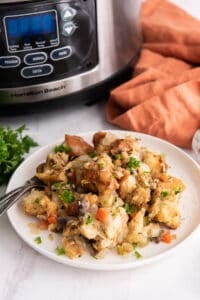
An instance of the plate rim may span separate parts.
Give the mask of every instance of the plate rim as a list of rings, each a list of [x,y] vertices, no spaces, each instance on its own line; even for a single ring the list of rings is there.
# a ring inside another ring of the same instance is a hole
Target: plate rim
[[[138,268],[146,265],[160,260],[166,256],[168,256],[173,252],[177,250],[182,247],[185,243],[189,241],[197,231],[200,225],[200,221],[188,235],[171,248],[165,250],[159,254],[155,254],[142,260],[130,262],[116,263],[103,263],[99,264],[83,262],[78,260],[71,260],[65,256],[65,260],[55,254],[45,249],[39,247],[39,245],[34,244],[21,234],[13,220],[9,209],[7,212],[8,219],[14,230],[21,239],[30,247],[44,256],[52,260],[62,264],[68,266],[79,269],[91,270],[110,271],[120,271]],[[175,151],[179,152],[195,166],[200,174],[200,165],[188,154],[184,150],[169,142],[158,137],[143,133],[139,132],[125,130],[109,129],[104,129],[100,130],[94,130],[77,133],[72,133],[73,135],[77,135],[82,137],[87,136],[93,137],[92,136],[96,131],[109,132],[116,134],[131,135],[136,135],[141,136],[141,140],[143,141],[143,137],[150,138],[157,141],[162,144],[174,149]],[[34,157],[34,155],[39,154],[49,147],[52,147],[59,143],[60,143],[64,140],[60,138],[51,143],[49,143],[40,147],[33,152],[20,164],[11,177],[6,188],[6,193],[11,190],[12,182],[16,175],[19,170],[23,168],[24,163],[26,163]]]

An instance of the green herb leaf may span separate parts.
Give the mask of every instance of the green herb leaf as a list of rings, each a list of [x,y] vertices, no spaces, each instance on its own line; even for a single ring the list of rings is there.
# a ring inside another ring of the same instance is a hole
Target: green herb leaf
[[[69,204],[74,202],[75,201],[75,197],[73,192],[69,190],[64,190],[59,196],[62,201]]]
[[[130,159],[129,157],[128,168],[131,173],[133,169],[140,167],[140,161],[133,157],[130,157]]]
[[[23,137],[22,142],[24,150],[24,152],[28,153],[30,149],[30,148],[38,146],[38,144],[30,137],[26,135],[27,136]]]
[[[53,184],[52,183],[51,190],[55,190],[53,191],[57,190],[55,191],[66,188],[66,183],[62,182],[58,182]]]
[[[34,240],[38,245],[42,243],[42,240],[40,236],[37,236]]]
[[[112,213],[112,217],[116,218],[115,217],[120,213],[120,207],[116,207]]]
[[[24,123],[22,126],[16,129],[16,131],[20,134],[22,134],[23,131],[28,130],[28,129]]]
[[[165,198],[166,197],[170,194],[169,193],[168,191],[162,191],[160,194],[161,196]]]
[[[101,170],[105,168],[105,164],[103,163],[98,163],[98,168]]]
[[[137,259],[141,259],[142,257],[142,256],[136,249],[134,253],[134,254]]]
[[[27,129],[25,125],[23,125],[15,130],[9,127],[5,128],[1,126],[0,127],[0,185],[3,184],[7,183],[10,177],[15,170],[18,166],[23,160],[24,159],[24,155],[29,152],[32,147],[35,147],[39,145],[32,139],[32,138],[27,135],[23,137],[23,132]]]
[[[119,153],[115,155],[115,159],[117,160],[121,160],[122,159],[122,155],[123,154]]]
[[[92,152],[88,154],[89,157],[93,158],[98,156],[97,152]]]
[[[176,195],[180,193],[181,193],[181,189],[178,187],[174,189],[175,196]]]
[[[137,244],[135,243],[132,244],[133,249],[134,251],[137,247]]]
[[[136,208],[132,205],[128,203],[125,203],[125,210],[128,215],[131,215],[134,211],[135,213]]]
[[[67,146],[63,144],[59,145],[58,145],[54,147],[54,151],[55,153],[62,152],[66,152],[67,153],[71,151],[72,150],[71,147]]]
[[[92,217],[89,215],[88,215],[85,223],[87,224],[85,225],[88,225],[92,223],[93,221]]]
[[[135,257],[138,259],[141,259],[142,257],[142,256],[136,248],[137,248],[137,244],[135,243],[132,244],[132,245]]]
[[[34,203],[39,204],[41,200],[42,199],[38,197],[34,199]]]
[[[58,246],[57,245],[56,252],[58,256],[60,256],[65,254],[65,251],[62,247]]]

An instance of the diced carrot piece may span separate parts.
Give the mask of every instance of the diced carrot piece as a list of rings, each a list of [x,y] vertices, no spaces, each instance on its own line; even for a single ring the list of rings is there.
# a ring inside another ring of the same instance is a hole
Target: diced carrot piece
[[[138,212],[134,212],[130,215],[132,220],[133,219],[136,217],[137,213]]]
[[[49,223],[45,220],[40,220],[38,224],[38,228],[42,230],[46,230],[48,227]]]
[[[170,231],[167,231],[164,233],[163,234],[161,237],[161,241],[165,243],[169,243],[167,244],[171,243],[174,238],[174,237],[171,233]]]
[[[102,222],[105,222],[107,219],[107,214],[108,216],[107,210],[103,208],[99,208],[96,214],[96,219],[97,219]]]
[[[164,182],[167,182],[169,178],[169,177],[166,173],[162,173],[161,175],[160,173],[159,179]]]
[[[57,222],[57,217],[54,215],[50,215],[47,220],[48,220],[48,223],[51,224],[56,224]]]

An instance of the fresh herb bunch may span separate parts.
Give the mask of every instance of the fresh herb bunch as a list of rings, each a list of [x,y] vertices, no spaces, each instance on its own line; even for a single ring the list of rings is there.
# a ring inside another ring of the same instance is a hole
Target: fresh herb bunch
[[[3,126],[0,126],[0,185],[5,184],[7,183],[10,177],[15,170],[18,166],[23,160],[24,158],[24,154],[29,152],[32,147],[35,147],[39,145],[29,136],[23,134],[26,129],[27,131],[27,126],[23,125],[15,130],[9,127],[4,128]]]

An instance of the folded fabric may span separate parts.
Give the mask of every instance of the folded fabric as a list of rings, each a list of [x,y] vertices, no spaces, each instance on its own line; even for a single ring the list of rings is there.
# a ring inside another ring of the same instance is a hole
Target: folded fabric
[[[179,146],[190,148],[192,144],[192,138],[197,129],[200,128],[200,67],[197,66],[200,64],[200,22],[170,2],[163,0],[149,0],[143,5],[142,14],[142,26],[144,42],[143,48],[132,79],[112,91],[107,105],[106,112],[108,121],[125,129],[142,132],[165,139]]]

